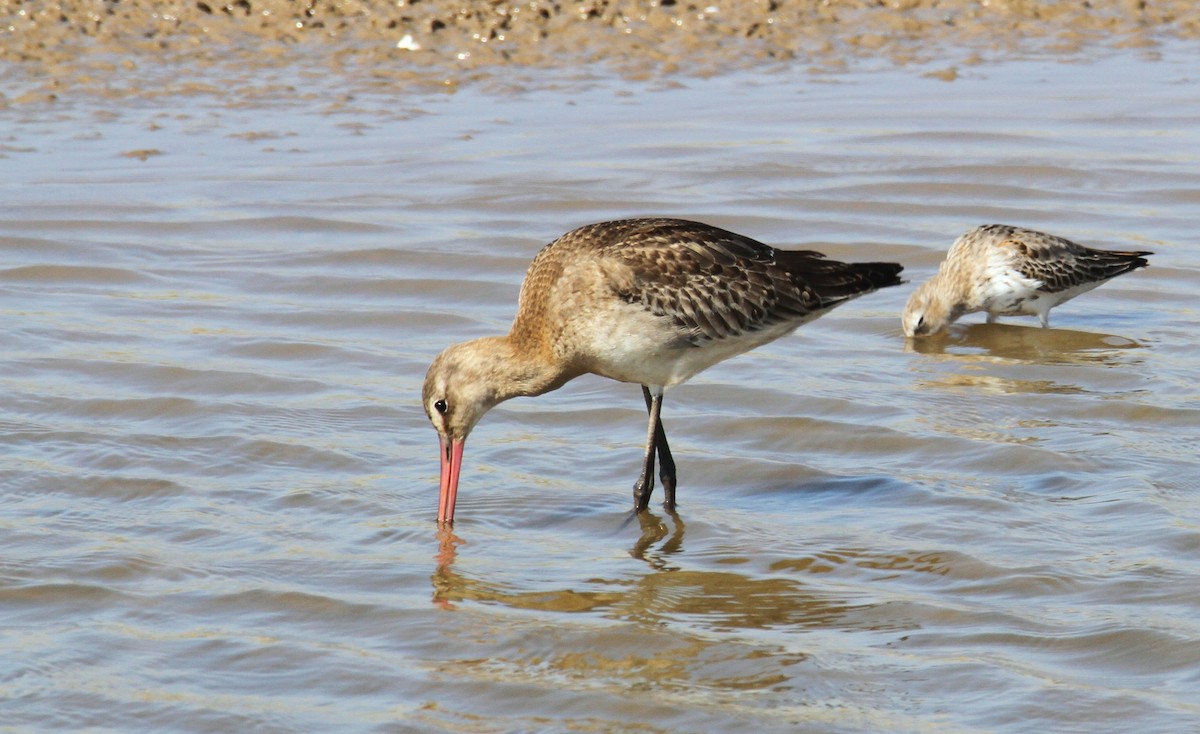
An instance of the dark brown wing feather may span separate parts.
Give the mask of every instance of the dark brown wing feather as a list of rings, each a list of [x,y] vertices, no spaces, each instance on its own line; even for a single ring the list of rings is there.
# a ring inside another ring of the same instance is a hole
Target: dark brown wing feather
[[[672,219],[636,219],[592,225],[587,236],[610,257],[618,259],[632,270],[635,277],[620,296],[630,302],[641,304],[655,314],[670,317],[687,333],[691,344],[740,335],[786,321],[804,322],[858,295],[901,282],[898,276],[903,267],[894,263],[841,263],[811,251],[781,251],[736,233],[701,223]]]
[[[1093,249],[1063,238],[1036,231],[1002,225],[991,225],[992,234],[1005,238],[1002,246],[1011,248],[1017,256],[1014,261],[1016,268],[1023,275],[1043,282],[1040,289],[1051,293],[1063,291],[1089,283],[1097,283],[1149,265],[1145,257],[1154,254],[1148,251],[1113,251]]]

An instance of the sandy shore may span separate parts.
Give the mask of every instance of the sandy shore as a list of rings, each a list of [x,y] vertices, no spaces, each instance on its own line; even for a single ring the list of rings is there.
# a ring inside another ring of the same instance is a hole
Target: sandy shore
[[[205,89],[205,69],[239,70],[249,82],[257,70],[301,66],[315,74],[357,65],[382,83],[456,84],[502,68],[605,65],[634,77],[677,73],[704,75],[735,67],[790,62],[831,69],[865,58],[882,58],[897,64],[945,62],[941,75],[953,80],[956,65],[1002,55],[1048,51],[1070,57],[1088,48],[1153,47],[1166,38],[1200,38],[1200,7],[1192,0],[825,0],[710,0],[706,2],[606,0],[459,0],[455,2],[355,0],[293,2],[278,0],[159,2],[151,0],[32,2],[0,0],[0,68],[18,83],[0,92],[0,104],[53,100],[78,92],[125,96],[213,91]]]

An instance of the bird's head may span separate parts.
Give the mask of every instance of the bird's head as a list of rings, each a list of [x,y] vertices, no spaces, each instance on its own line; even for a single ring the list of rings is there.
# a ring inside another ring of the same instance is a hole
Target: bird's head
[[[428,369],[423,388],[423,405],[426,413],[434,427],[443,438],[462,443],[486,412],[499,402],[494,385],[494,370],[484,348],[479,343],[484,339],[451,345],[438,355]]]
[[[907,337],[925,336],[936,334],[942,331],[961,314],[956,313],[950,302],[939,290],[935,279],[922,284],[908,299],[902,318],[903,331]]]
[[[508,382],[504,361],[509,350],[501,337],[488,337],[449,346],[434,359],[424,381],[422,400],[425,411],[439,435],[441,460],[440,498],[438,520],[440,524],[452,523],[464,445],[467,437],[483,415],[498,403],[510,396],[505,389]]]

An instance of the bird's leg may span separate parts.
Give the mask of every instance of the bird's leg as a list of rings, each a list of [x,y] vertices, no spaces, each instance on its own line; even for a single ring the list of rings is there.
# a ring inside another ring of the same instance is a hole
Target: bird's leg
[[[1041,313],[1039,317],[1042,328],[1049,328],[1049,312],[1048,308],[1045,312]]]
[[[986,320],[986,323],[991,324],[996,322],[997,317],[995,313],[988,312]]]
[[[675,490],[677,485],[676,468],[661,421],[661,403],[662,397],[660,393],[659,399],[659,418],[655,422],[654,445],[658,455],[659,467],[659,475],[664,493],[664,506],[669,510],[675,510]],[[653,403],[654,399],[648,387],[642,386],[643,392],[648,411],[653,417],[654,413]]]
[[[652,396],[647,405],[649,412],[649,420],[646,450],[642,472],[634,488],[635,512],[641,512],[647,508],[654,486],[654,476],[655,456],[657,448],[657,435],[661,428],[659,421],[661,409],[662,397],[661,393],[656,396]],[[649,389],[643,387],[644,395],[650,397]]]

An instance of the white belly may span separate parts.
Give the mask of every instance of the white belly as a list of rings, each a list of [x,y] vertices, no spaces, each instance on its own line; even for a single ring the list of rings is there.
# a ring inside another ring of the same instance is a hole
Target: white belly
[[[698,346],[692,346],[683,340],[683,336],[669,319],[655,316],[639,306],[622,304],[605,318],[594,320],[587,332],[585,362],[591,372],[620,381],[664,387],[680,384],[706,368],[769,342],[794,330],[803,322],[779,324],[769,328],[733,337],[705,342]]]

